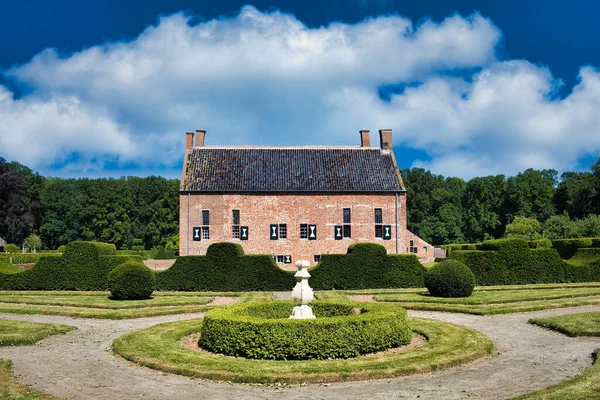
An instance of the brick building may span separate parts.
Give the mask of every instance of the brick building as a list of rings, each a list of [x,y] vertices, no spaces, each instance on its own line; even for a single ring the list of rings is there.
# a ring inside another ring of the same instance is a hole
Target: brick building
[[[195,146],[193,132],[187,133],[186,149],[180,191],[180,255],[193,255],[204,254],[211,243],[227,241],[241,244],[247,254],[271,254],[283,269],[294,269],[295,260],[306,259],[315,265],[321,254],[345,254],[350,244],[361,242],[375,242],[385,246],[389,254],[415,254],[424,262],[434,261],[434,248],[406,229],[406,192],[392,150],[392,130],[379,130],[380,146],[371,148],[369,131],[360,131],[362,146],[204,146],[206,131],[197,130]]]

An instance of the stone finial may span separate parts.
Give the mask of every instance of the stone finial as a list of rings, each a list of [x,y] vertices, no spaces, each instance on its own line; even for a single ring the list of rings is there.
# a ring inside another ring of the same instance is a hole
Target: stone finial
[[[295,319],[314,319],[315,317],[312,312],[312,308],[308,305],[314,298],[313,290],[310,287],[308,283],[308,279],[310,275],[307,269],[310,265],[310,262],[306,260],[300,260],[295,263],[299,271],[294,275],[297,281],[297,283],[292,292],[292,299],[302,305],[293,308],[293,312],[290,318]]]

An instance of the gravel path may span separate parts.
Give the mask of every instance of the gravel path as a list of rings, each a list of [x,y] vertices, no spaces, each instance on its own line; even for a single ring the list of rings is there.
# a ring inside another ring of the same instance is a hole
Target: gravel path
[[[579,374],[591,364],[591,352],[600,346],[600,338],[572,338],[527,324],[529,318],[600,310],[600,306],[594,306],[487,317],[435,312],[410,312],[411,316],[436,319],[468,326],[487,334],[494,342],[499,352],[494,357],[449,371],[393,379],[285,388],[265,387],[211,382],[163,373],[135,365],[110,354],[109,349],[113,340],[127,332],[163,322],[197,318],[203,314],[177,315],[118,321],[68,318],[57,316],[0,314],[0,319],[8,319],[60,323],[80,328],[65,335],[50,337],[33,346],[0,349],[0,358],[12,359],[14,373],[19,381],[57,396],[79,399],[218,399],[241,398],[282,399],[444,399],[502,399],[546,387]]]

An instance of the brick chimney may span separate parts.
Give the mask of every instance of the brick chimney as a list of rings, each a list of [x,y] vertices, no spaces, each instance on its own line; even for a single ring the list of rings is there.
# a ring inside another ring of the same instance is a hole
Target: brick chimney
[[[391,151],[393,150],[392,137],[392,129],[381,129],[380,131],[379,129],[380,141],[380,145],[381,149],[385,150],[389,150]]]
[[[190,150],[193,148],[193,144],[194,134],[193,132],[186,132],[186,150]]]
[[[203,147],[204,145],[205,140],[206,130],[196,130],[196,147]]]
[[[361,147],[370,147],[370,131],[368,130],[360,130],[361,142]]]

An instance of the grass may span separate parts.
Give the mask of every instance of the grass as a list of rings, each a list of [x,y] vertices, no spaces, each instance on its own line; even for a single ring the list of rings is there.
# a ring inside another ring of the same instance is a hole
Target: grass
[[[58,398],[48,394],[32,389],[25,385],[18,383],[16,379],[11,374],[11,360],[4,360],[0,359],[0,398],[10,400],[58,400]]]
[[[0,295],[0,313],[61,315],[66,316],[84,318],[113,319],[125,319],[147,317],[172,314],[193,313],[204,312],[214,307],[208,305],[216,296],[239,297],[240,302],[271,300],[272,293],[268,292],[235,293],[229,292],[155,292],[150,300],[120,301],[109,299],[110,292],[40,291],[2,291]]]
[[[595,400],[600,398],[600,364],[597,359],[597,355],[600,349],[597,349],[594,354],[594,364],[582,374],[572,379],[550,387],[514,398],[513,400],[561,400],[565,399],[574,400]]]
[[[582,285],[578,284],[546,285],[524,285],[524,287],[478,287],[469,298],[442,298],[430,296],[426,289],[394,291],[384,291],[372,293],[376,301],[385,302],[394,302],[408,309],[453,312],[457,312],[480,315],[489,315],[542,310],[547,309],[600,304],[600,283]],[[320,299],[321,294],[317,294]],[[342,294],[350,294],[346,292]]]
[[[75,327],[57,324],[41,323],[7,320],[0,320],[0,346],[11,346],[35,344],[44,338],[53,335],[65,333],[75,329]]]
[[[493,350],[493,342],[481,333],[471,329],[443,322],[420,319],[411,319],[414,331],[427,337],[429,341],[424,346],[401,353],[391,352],[340,360],[283,361],[263,360],[252,360],[189,350],[183,347],[180,342],[185,336],[198,333],[203,320],[191,320],[157,325],[122,336],[113,343],[113,351],[128,360],[147,367],[171,373],[223,381],[266,383],[306,383],[328,382],[382,378],[434,371],[466,363],[491,354]]]
[[[580,313],[554,317],[529,319],[529,323],[557,331],[572,337],[581,336],[600,336],[600,312],[591,312],[587,313]]]

